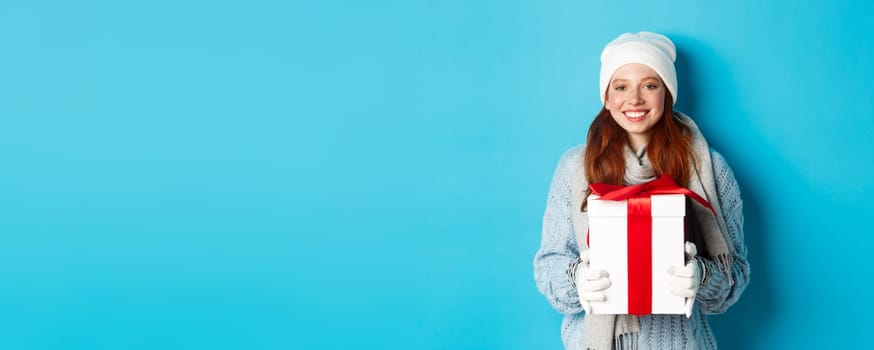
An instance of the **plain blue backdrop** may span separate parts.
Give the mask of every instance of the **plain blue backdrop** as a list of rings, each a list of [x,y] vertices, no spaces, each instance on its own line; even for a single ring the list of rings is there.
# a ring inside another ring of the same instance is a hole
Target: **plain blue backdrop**
[[[871,106],[874,101],[874,4],[861,0],[809,1],[743,0],[730,2],[564,1],[85,1],[4,1],[0,7],[0,281],[0,348],[16,349],[560,349],[559,318],[534,286],[532,260],[540,239],[540,222],[553,169],[564,150],[582,142],[599,104],[597,85],[600,48],[622,32],[646,30],[668,34],[678,46],[679,110],[694,116],[713,146],[727,157],[742,186],[753,280],[742,299],[724,315],[710,317],[723,349],[853,348],[868,331],[872,289],[870,268],[874,127]]]

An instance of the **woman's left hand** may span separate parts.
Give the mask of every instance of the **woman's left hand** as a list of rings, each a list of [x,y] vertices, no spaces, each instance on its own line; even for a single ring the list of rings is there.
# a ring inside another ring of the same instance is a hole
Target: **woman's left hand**
[[[688,319],[691,315],[700,281],[700,275],[696,261],[697,249],[694,243],[690,242],[685,242],[686,266],[671,266],[668,270],[666,281],[672,294],[686,298],[685,305],[685,314]]]

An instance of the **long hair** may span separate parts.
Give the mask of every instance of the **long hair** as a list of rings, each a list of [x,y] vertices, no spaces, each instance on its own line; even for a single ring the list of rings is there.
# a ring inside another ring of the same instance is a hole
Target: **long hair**
[[[670,175],[680,186],[687,187],[692,174],[694,155],[692,151],[692,133],[689,127],[675,120],[672,109],[673,101],[671,94],[666,91],[664,101],[665,109],[662,117],[654,126],[648,142],[646,154],[653,166],[654,176],[659,177],[664,174]],[[628,140],[627,132],[615,122],[607,108],[603,107],[590,126],[588,133],[584,158],[585,175],[588,183],[604,183],[622,185],[625,172],[625,160],[623,150]],[[586,200],[584,199],[582,209],[585,210]],[[586,196],[591,193],[587,191]]]

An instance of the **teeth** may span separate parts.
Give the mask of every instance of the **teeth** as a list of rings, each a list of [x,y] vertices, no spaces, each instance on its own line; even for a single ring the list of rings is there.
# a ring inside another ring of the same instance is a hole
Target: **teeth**
[[[631,118],[637,118],[641,117],[646,113],[644,112],[626,112],[625,115]]]

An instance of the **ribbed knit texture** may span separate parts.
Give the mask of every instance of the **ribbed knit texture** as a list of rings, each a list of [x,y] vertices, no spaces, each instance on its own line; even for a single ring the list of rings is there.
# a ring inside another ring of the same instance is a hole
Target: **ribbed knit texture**
[[[722,313],[737,300],[749,281],[749,267],[746,259],[747,251],[743,239],[743,225],[742,204],[737,183],[732,172],[721,155],[711,149],[711,155],[720,209],[725,219],[729,238],[736,254],[730,267],[733,283],[729,283],[729,276],[712,261],[706,262],[711,273],[708,283],[698,291],[692,317],[687,319],[684,315],[652,315],[640,317],[640,331],[636,339],[627,336],[616,339],[615,348],[660,349],[716,349],[716,343],[704,314]],[[565,274],[568,263],[579,255],[571,214],[575,209],[571,199],[571,179],[584,178],[582,160],[583,146],[577,146],[567,151],[560,160],[552,181],[543,220],[543,230],[541,246],[534,259],[535,280],[538,288],[556,310],[565,314],[561,329],[562,338],[566,349],[584,349],[583,324],[584,315],[576,290],[572,288]]]

